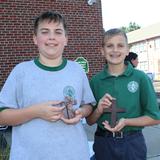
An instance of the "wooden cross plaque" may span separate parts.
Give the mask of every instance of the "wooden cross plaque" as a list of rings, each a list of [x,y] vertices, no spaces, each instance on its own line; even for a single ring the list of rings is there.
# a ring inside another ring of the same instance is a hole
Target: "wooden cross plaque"
[[[52,104],[52,106],[58,106],[62,107],[65,106],[64,110],[63,111],[65,118],[66,118],[70,119],[75,117],[75,114],[72,108],[74,104],[75,106],[77,103],[77,101],[76,100],[71,98],[67,96],[66,95],[65,100],[58,104]]]
[[[108,112],[111,113],[111,124],[110,124],[113,129],[116,125],[117,119],[117,113],[118,113],[122,112],[120,113],[125,112],[125,109],[121,108],[117,108],[116,104],[116,100],[112,100],[112,104],[110,108],[106,108],[104,112]]]

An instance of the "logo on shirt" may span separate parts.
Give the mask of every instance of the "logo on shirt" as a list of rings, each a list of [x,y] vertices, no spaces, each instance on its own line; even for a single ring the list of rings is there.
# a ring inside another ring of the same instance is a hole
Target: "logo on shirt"
[[[130,92],[134,93],[138,90],[139,86],[139,85],[136,81],[132,81],[128,83],[127,87]]]
[[[74,99],[75,99],[75,89],[71,86],[67,86],[63,89],[63,93],[64,97],[68,97]]]

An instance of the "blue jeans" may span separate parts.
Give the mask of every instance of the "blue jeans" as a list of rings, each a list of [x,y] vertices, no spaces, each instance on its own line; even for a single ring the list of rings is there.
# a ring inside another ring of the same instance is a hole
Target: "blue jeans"
[[[95,153],[95,159],[97,160],[146,160],[147,158],[147,150],[145,142],[143,135],[141,131],[138,131],[131,135],[124,136],[123,138],[115,138],[111,136],[95,136],[95,140],[94,142],[93,149]],[[94,159],[90,159],[93,160],[95,160]],[[92,158],[94,158],[93,156]]]
[[[96,160],[95,157],[95,155],[94,155],[89,159],[92,160]]]

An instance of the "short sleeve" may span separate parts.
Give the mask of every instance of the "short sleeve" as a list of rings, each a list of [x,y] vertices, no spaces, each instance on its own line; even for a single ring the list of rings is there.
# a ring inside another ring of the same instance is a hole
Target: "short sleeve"
[[[148,77],[147,76],[143,76],[145,77],[141,80],[141,92],[140,90],[141,95],[140,95],[142,110],[143,110],[143,114],[149,116],[154,119],[158,119],[159,121],[160,117],[160,112],[157,100],[156,94],[152,83]]]
[[[18,84],[20,84],[19,78],[17,76],[18,72],[18,68],[16,66],[11,72],[3,86],[0,93],[0,108],[8,107],[9,108],[18,108],[18,99],[17,95],[19,94],[17,94],[18,88]]]
[[[89,103],[93,105],[95,105],[96,102],[94,96],[90,87],[90,85],[86,74],[85,73],[84,71],[83,76],[83,95],[81,104],[89,104]]]

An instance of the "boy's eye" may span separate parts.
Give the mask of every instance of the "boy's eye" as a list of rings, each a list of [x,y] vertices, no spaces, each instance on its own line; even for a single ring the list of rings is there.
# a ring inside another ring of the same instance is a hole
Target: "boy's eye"
[[[43,34],[47,34],[49,32],[46,30],[42,30],[41,33]]]
[[[62,32],[60,31],[56,31],[56,34],[62,34]]]
[[[58,29],[54,32],[57,34],[63,34],[63,30],[62,29]]]
[[[48,33],[49,32],[45,31],[43,32],[41,33],[44,34]]]
[[[107,44],[106,46],[107,48],[111,48],[115,46],[112,44]],[[125,46],[122,44],[118,44],[117,47],[119,48],[123,48]]]
[[[125,46],[123,44],[119,44],[118,47],[121,48]]]
[[[107,48],[110,48],[114,46],[111,44],[106,45]]]

